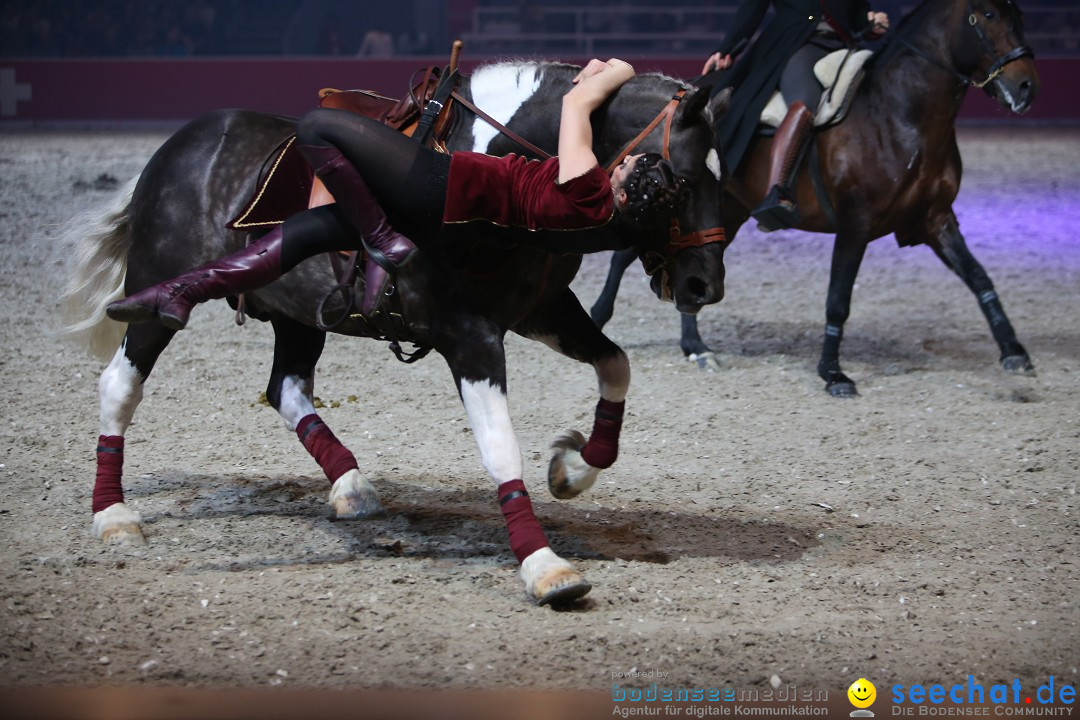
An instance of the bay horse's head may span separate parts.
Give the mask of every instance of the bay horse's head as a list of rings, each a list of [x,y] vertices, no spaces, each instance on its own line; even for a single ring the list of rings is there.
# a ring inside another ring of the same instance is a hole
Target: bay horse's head
[[[1034,64],[1034,53],[1024,42],[1022,13],[1014,0],[955,0],[953,39],[953,62],[957,72],[966,77],[971,85],[981,88],[1004,107],[1016,113],[1027,112],[1041,85]]]
[[[661,228],[634,232],[634,244],[651,279],[652,290],[662,299],[672,299],[681,312],[694,314],[705,305],[718,302],[723,298],[725,273],[723,255],[727,243],[721,224],[721,194],[724,177],[723,163],[716,150],[712,128],[714,120],[726,110],[729,94],[725,92],[710,100],[709,89],[697,89],[662,75],[651,74],[634,77],[598,114],[597,152],[601,162],[610,170],[627,154],[655,151],[671,161],[674,171],[687,182],[687,198]]]

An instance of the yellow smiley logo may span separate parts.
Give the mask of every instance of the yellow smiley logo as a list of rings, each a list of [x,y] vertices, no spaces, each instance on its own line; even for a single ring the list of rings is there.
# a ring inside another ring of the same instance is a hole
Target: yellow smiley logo
[[[849,700],[854,707],[862,709],[867,708],[873,704],[876,698],[876,689],[874,685],[864,678],[860,678],[849,687],[847,692]]]

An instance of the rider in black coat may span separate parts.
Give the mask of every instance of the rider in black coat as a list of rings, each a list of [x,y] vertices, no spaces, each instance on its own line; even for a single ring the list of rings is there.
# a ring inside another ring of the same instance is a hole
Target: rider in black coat
[[[752,213],[764,229],[771,230],[798,224],[798,211],[787,191],[794,165],[803,144],[810,134],[822,89],[813,73],[813,64],[831,51],[856,45],[862,39],[879,37],[889,27],[886,13],[871,12],[868,0],[742,0],[732,27],[715,52],[705,63],[700,84],[713,86],[715,93],[730,85],[735,88],[729,109],[718,121],[717,132],[729,167],[736,168],[748,146],[762,112],[773,92],[779,88],[788,104],[788,112],[775,134],[770,161],[770,193]],[[746,55],[734,62],[749,43],[771,5],[775,13]]]

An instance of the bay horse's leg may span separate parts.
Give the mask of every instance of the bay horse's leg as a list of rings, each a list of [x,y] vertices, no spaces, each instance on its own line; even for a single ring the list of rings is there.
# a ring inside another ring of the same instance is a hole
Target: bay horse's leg
[[[696,363],[699,368],[710,371],[718,370],[720,366],[715,352],[705,344],[698,329],[697,316],[683,313],[681,317],[681,329],[680,346],[686,358],[690,361]]]
[[[954,213],[950,208],[945,219],[938,226],[938,231],[923,239],[944,263],[948,267],[959,276],[976,297],[980,307],[989,324],[991,332],[1001,351],[1000,363],[1007,372],[1034,376],[1035,370],[1027,351],[1019,341],[997,295],[993,283],[981,265],[973,256],[967,246]]]
[[[505,356],[502,331],[489,322],[474,317],[446,328],[448,341],[439,347],[452,372],[479,448],[483,465],[496,484],[498,501],[506,522],[511,548],[520,564],[519,573],[529,595],[539,605],[565,603],[585,595],[592,588],[571,565],[552,551],[536,517],[523,481],[523,463],[519,444],[512,426],[506,394]]]
[[[626,396],[630,380],[630,365],[624,351],[607,337],[591,322],[574,293],[567,288],[563,293],[533,310],[514,330],[520,334],[545,344],[567,357],[592,365],[596,373],[600,392],[592,433],[587,440],[582,433],[572,430],[559,437],[552,445],[554,453],[549,466],[549,489],[556,498],[569,500],[594,485],[600,471],[611,466],[616,459]]]
[[[625,250],[613,252],[608,272],[603,289],[590,310],[591,319],[598,328],[603,328],[613,315],[615,302],[623,275],[637,257],[637,250],[630,248]]]
[[[157,360],[176,332],[154,323],[129,327],[121,345],[99,379],[99,430],[96,477],[92,500],[93,521],[92,528],[94,535],[105,542],[145,543],[141,527],[141,516],[124,503],[122,480],[125,435],[143,395],[143,387]]]
[[[328,501],[333,506],[337,519],[351,519],[368,517],[383,511],[371,482],[361,476],[354,456],[338,439],[316,412],[313,395],[315,368],[324,347],[326,333],[282,316],[276,316],[271,320],[275,333],[274,361],[267,387],[267,400],[282,417],[288,429],[296,432],[300,441],[320,466],[332,485]]]
[[[818,367],[819,377],[826,381],[826,390],[834,397],[843,398],[858,396],[855,382],[842,372],[839,355],[844,325],[849,317],[852,292],[868,241],[849,232],[841,232],[836,235],[833,249],[829,284],[826,305],[826,325],[822,351]]]

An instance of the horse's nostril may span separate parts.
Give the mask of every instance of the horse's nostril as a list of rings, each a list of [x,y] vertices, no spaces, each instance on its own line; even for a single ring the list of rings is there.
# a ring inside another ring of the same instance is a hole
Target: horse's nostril
[[[692,277],[687,280],[687,289],[689,293],[695,301],[699,301],[703,299],[707,291],[707,284],[700,278],[696,277]]]

